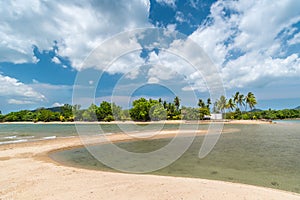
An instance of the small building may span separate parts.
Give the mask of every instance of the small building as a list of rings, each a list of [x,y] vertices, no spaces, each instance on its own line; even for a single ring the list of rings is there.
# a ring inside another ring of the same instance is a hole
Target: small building
[[[213,120],[222,120],[223,119],[223,115],[220,113],[213,113],[210,115],[210,119]]]

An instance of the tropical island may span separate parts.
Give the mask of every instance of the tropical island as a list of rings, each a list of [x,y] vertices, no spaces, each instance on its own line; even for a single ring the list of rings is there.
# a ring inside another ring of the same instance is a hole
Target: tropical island
[[[81,121],[85,122],[96,121],[104,121],[108,122],[113,121],[127,121],[129,120],[145,122],[149,121],[172,120],[206,120],[215,119],[211,114],[217,114],[221,115],[221,119],[236,120],[264,120],[291,119],[300,118],[300,106],[294,109],[272,110],[273,109],[265,110],[255,109],[257,102],[255,95],[251,92],[249,92],[245,95],[237,91],[232,97],[228,99],[224,96],[222,96],[213,103],[209,97],[207,100],[199,99],[197,107],[191,107],[181,106],[179,96],[175,97],[173,102],[168,102],[159,98],[158,100],[141,98],[134,100],[130,109],[124,109],[116,104],[105,101],[101,102],[99,106],[92,104],[87,109],[81,109],[80,105],[63,104],[65,106],[48,108],[39,108],[35,110],[23,110],[2,115],[0,114],[0,122],[66,122]]]

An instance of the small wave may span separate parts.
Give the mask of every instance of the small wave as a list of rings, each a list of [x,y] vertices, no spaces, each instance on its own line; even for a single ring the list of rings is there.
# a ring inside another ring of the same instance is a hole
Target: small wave
[[[19,138],[26,139],[31,139],[35,137],[36,136],[23,136]]]
[[[46,136],[48,137],[43,137],[44,140],[53,139],[57,138],[55,137],[57,136]]]
[[[25,139],[19,139],[21,140],[16,140],[8,141],[0,142],[0,145],[5,144],[10,144],[15,143],[26,142],[29,140]]]
[[[9,136],[3,137],[6,139],[14,139],[18,136],[15,135],[13,136]]]

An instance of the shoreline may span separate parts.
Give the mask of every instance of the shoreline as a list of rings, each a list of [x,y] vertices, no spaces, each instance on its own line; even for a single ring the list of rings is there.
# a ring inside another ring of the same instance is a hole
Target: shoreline
[[[51,152],[68,148],[72,148],[83,145],[79,137],[71,138],[58,138],[51,140],[38,141],[26,143],[12,144],[4,145],[0,146],[0,179],[1,185],[0,192],[0,196],[6,199],[70,199],[74,200],[81,199],[182,199],[214,199],[237,200],[245,198],[250,199],[257,199],[257,197],[268,200],[269,199],[300,199],[300,195],[296,193],[249,185],[244,184],[202,179],[138,174],[127,174],[121,173],[91,170],[66,166],[52,160],[48,155]],[[114,134],[106,136],[113,142],[128,140],[128,136]],[[173,131],[167,131],[155,137],[164,137],[174,135]],[[205,134],[203,131],[197,134]]]
[[[116,121],[106,122],[102,121],[98,122],[79,121],[71,122],[62,122],[58,121],[48,122],[28,122],[24,121],[20,122],[0,122],[0,126],[2,124],[50,124],[60,125],[62,124],[71,125],[75,124],[82,125],[86,125],[93,124],[91,125],[97,124],[101,125],[102,124],[139,124],[143,125],[152,124],[209,124],[214,123],[235,124],[245,124],[243,125],[252,124],[271,124],[274,122],[271,122],[263,120],[206,120],[200,121],[202,120],[197,121],[181,120],[166,120],[164,121],[154,121],[146,122],[126,121]]]

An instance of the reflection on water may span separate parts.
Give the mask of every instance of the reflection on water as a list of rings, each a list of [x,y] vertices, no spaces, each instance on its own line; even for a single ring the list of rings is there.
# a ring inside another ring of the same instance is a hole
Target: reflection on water
[[[169,166],[160,170],[153,172],[153,174],[176,176],[193,177],[221,180],[257,185],[286,190],[300,193],[300,131],[299,133],[300,124],[289,125],[271,124],[269,125],[226,125],[225,128],[239,128],[240,132],[222,134],[222,135],[216,146],[210,154],[202,160],[198,158],[199,149],[203,140],[203,136],[197,137],[187,152],[178,160]],[[52,158],[65,164],[84,168],[104,170],[114,170],[105,166],[93,158],[85,148],[78,148],[70,150],[58,152],[51,154]],[[117,144],[122,148],[134,152],[148,152],[160,148],[168,143],[171,139],[157,139],[159,140],[129,142]]]

